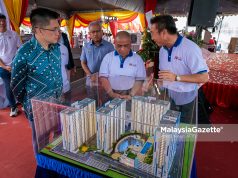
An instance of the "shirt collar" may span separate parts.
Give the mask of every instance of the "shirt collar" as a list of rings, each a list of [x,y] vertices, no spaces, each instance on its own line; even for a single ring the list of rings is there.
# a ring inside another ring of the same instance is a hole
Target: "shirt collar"
[[[103,39],[102,38],[100,45],[99,46],[106,44],[105,43]],[[94,43],[91,39],[89,43],[90,45],[94,45]]]
[[[126,57],[127,58],[128,57],[132,57],[133,55],[133,53],[131,49],[129,53]],[[120,56],[122,55],[118,55],[120,54],[115,50],[114,52],[114,56]]]
[[[165,48],[168,53],[168,62],[171,62],[171,59],[173,47],[176,47],[180,45],[183,38],[182,36],[178,34],[178,36],[174,44],[171,48],[166,48],[168,47],[164,46],[164,50]]]
[[[1,36],[6,35],[10,34],[9,33],[9,30],[4,31],[6,32],[0,32],[0,34]]]
[[[173,46],[176,47],[180,45],[183,38],[180,34],[179,34],[177,39]]]
[[[183,37],[183,35],[182,37],[179,33],[178,36],[174,44],[171,48],[179,46],[181,44]],[[168,51],[169,51],[169,47],[168,49],[165,45],[164,48]]]

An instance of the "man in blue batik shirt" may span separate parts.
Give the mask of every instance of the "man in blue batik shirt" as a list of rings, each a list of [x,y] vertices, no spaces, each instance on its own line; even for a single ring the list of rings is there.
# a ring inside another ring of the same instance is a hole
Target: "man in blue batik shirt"
[[[34,34],[31,40],[25,43],[18,51],[14,59],[13,58],[12,71],[11,86],[13,93],[19,102],[23,104],[26,116],[30,121],[32,129],[33,144],[33,148],[36,155],[38,150],[37,145],[33,114],[32,113],[32,107],[30,101],[33,97],[38,96],[52,91],[51,95],[56,96],[60,96],[62,91],[61,59],[59,46],[57,42],[59,38],[60,33],[60,29],[58,19],[59,14],[50,10],[42,8],[37,8],[31,12],[30,19],[32,26],[32,30]]]

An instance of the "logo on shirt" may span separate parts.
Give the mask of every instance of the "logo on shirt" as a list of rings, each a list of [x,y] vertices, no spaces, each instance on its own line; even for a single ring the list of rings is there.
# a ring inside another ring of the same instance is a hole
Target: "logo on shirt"
[[[130,66],[136,67],[136,64],[129,63],[129,67]]]
[[[173,59],[177,60],[182,61],[182,58],[178,56],[174,56],[176,57]]]

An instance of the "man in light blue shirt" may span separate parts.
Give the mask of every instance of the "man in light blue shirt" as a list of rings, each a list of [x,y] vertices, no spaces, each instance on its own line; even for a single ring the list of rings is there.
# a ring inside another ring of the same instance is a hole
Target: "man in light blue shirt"
[[[94,21],[89,24],[89,33],[91,40],[90,42],[86,43],[82,50],[82,53],[80,58],[82,67],[87,76],[90,76],[95,73],[99,72],[100,66],[103,59],[106,54],[112,51],[114,51],[114,48],[112,44],[102,39],[103,33],[101,25],[102,24],[98,21]]]

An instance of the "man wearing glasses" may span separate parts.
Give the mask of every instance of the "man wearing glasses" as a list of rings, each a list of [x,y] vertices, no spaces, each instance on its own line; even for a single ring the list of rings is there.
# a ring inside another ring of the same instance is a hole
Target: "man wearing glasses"
[[[12,117],[17,116],[18,112],[16,101],[11,89],[10,90],[11,72],[12,69],[11,66],[13,58],[16,53],[18,48],[21,44],[20,38],[19,37],[16,32],[9,30],[7,30],[6,23],[6,16],[2,14],[0,14],[0,76],[3,80],[6,91],[6,95],[9,102],[10,108],[11,106],[10,116]]]
[[[143,82],[146,77],[146,72],[145,67],[143,61],[140,56],[132,52],[131,47],[131,37],[129,33],[125,31],[121,31],[117,33],[115,40],[115,48],[116,50],[106,55],[103,60],[101,65],[99,74],[102,85],[106,91],[108,95],[112,98],[119,98],[126,99],[130,100],[132,96],[140,94]]]
[[[30,20],[32,25],[32,31],[34,36],[21,47],[17,53],[13,61],[12,70],[11,87],[15,96],[20,103],[22,103],[24,108],[27,119],[29,119],[32,129],[33,143],[33,147],[35,154],[38,151],[36,141],[34,124],[34,120],[32,112],[32,107],[30,102],[31,98],[50,92],[50,95],[57,97],[61,95],[62,89],[61,61],[60,52],[58,41],[60,33],[60,29],[58,21],[59,14],[50,10],[43,8],[37,8],[32,11],[30,16]]]
[[[114,50],[114,49],[113,45],[109,42],[102,39],[103,35],[101,24],[99,21],[95,21],[90,23],[88,29],[89,29],[89,33],[91,40],[90,42],[86,43],[82,50],[82,53],[80,58],[82,67],[87,76],[88,76],[92,79],[90,80],[94,80],[92,74],[99,72],[100,66],[103,59],[106,54]]]

